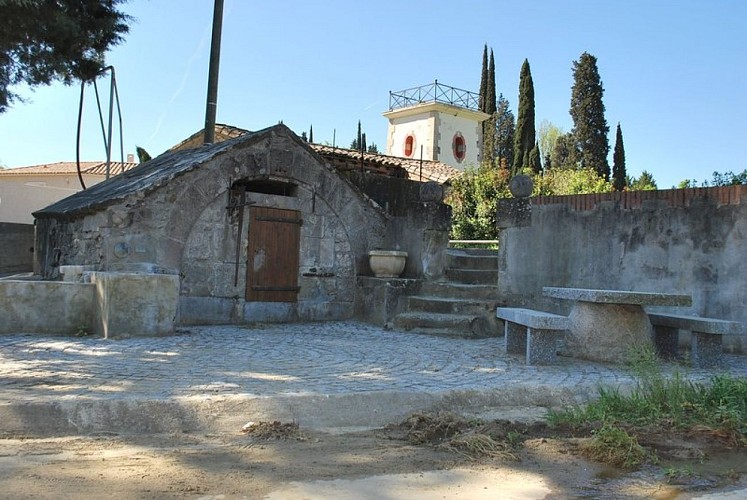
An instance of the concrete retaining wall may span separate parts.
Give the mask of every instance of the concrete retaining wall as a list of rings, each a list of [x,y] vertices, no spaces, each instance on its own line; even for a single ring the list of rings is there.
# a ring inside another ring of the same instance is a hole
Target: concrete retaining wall
[[[501,238],[499,288],[510,305],[528,305],[566,313],[572,304],[541,297],[542,286],[552,286],[669,292],[693,295],[693,307],[680,310],[704,316],[738,321],[747,324],[747,273],[744,269],[747,252],[747,186],[731,186],[724,188],[681,190],[619,194],[558,197],[533,200],[530,226],[506,228]],[[729,350],[745,350],[747,338],[727,339]]]
[[[18,273],[31,272],[33,268],[34,228],[33,224],[21,224],[0,222],[0,275]]]
[[[75,334],[81,332],[89,333],[93,331],[94,316],[95,286],[89,283],[56,282],[9,280],[0,280],[0,333],[33,333],[56,334]]]

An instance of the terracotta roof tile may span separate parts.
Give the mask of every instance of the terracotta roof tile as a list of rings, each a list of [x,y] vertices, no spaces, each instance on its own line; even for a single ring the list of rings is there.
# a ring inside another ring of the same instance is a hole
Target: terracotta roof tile
[[[56,163],[46,164],[24,167],[5,169],[0,169],[0,176],[37,175],[64,175],[77,174],[77,167],[76,162],[58,162]],[[106,162],[81,162],[81,172],[87,175],[100,175],[104,176],[106,173]],[[110,162],[110,171],[111,175],[116,175],[135,167],[137,163]]]

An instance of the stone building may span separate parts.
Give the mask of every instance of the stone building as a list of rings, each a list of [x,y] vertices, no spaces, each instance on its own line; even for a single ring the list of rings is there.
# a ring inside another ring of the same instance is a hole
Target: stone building
[[[372,249],[405,250],[409,255],[404,277],[431,278],[442,272],[442,253],[447,248],[450,211],[433,192],[433,185],[410,181],[400,167],[388,169],[389,175],[369,174],[364,161],[345,171],[332,165],[286,127],[280,124],[257,132],[240,134],[223,142],[168,152],[123,174],[37,211],[36,272],[46,279],[56,279],[61,265],[83,266],[90,271],[167,273],[179,276],[179,322],[187,324],[346,319],[354,316],[358,277],[370,275],[367,256]]]

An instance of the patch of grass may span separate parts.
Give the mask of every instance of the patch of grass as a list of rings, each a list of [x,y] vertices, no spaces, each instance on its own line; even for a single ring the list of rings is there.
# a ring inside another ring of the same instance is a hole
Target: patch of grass
[[[582,454],[588,458],[615,466],[630,469],[636,468],[652,457],[638,442],[635,436],[630,435],[625,429],[610,425],[603,427],[594,433],[591,439],[581,444],[580,449]]]
[[[690,478],[694,476],[693,468],[689,465],[682,468],[674,467],[669,467],[665,469],[665,475],[669,484],[674,484],[680,482],[684,478]]]
[[[595,427],[603,429],[623,428],[634,437],[639,430],[650,432],[652,428],[689,434],[697,434],[721,441],[732,447],[747,446],[747,379],[724,375],[713,376],[708,383],[696,383],[689,381],[677,371],[670,375],[663,374],[660,362],[651,350],[639,349],[632,353],[629,366],[637,385],[628,395],[614,388],[599,388],[599,398],[586,406],[577,406],[550,413],[548,419],[551,425],[568,425],[579,428]],[[612,432],[608,430],[601,434],[609,439]],[[600,429],[594,437],[598,442]]]

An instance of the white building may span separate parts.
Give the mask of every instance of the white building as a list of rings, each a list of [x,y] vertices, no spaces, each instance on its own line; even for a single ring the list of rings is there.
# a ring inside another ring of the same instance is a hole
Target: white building
[[[477,166],[481,159],[480,153],[482,142],[482,122],[490,116],[478,110],[478,94],[436,83],[397,92],[390,92],[389,111],[382,114],[389,120],[386,153],[391,156],[437,161],[447,164],[459,170],[464,170],[466,166]]]

